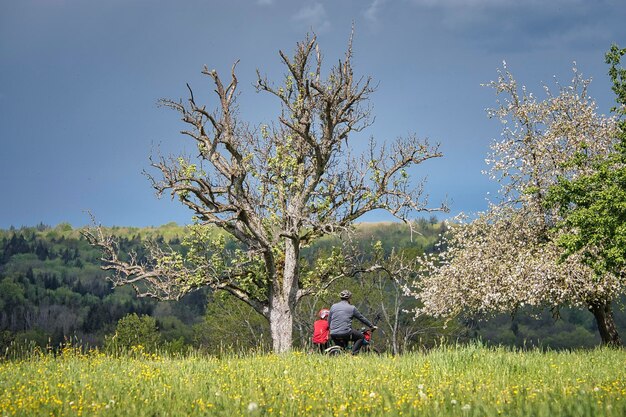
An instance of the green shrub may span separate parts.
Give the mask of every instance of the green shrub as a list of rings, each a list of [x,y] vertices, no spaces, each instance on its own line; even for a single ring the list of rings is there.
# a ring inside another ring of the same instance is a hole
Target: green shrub
[[[105,336],[105,351],[112,353],[125,352],[134,348],[141,347],[143,351],[150,352],[154,352],[159,346],[161,341],[155,319],[146,315],[138,316],[135,312],[125,316],[118,321],[116,328],[115,334]]]

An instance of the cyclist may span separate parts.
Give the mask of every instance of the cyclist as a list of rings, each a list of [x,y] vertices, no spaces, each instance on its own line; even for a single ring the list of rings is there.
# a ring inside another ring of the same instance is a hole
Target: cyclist
[[[354,342],[352,348],[352,354],[357,356],[364,340],[364,336],[360,331],[352,330],[352,321],[354,317],[373,330],[378,327],[376,327],[358,311],[358,309],[350,303],[352,293],[348,290],[343,290],[340,294],[340,301],[331,306],[328,319],[330,331],[330,335],[334,343],[342,347],[346,347],[349,341]]]
[[[319,319],[314,322],[314,330],[312,340],[313,344],[317,346],[320,353],[323,353],[325,349],[329,348],[329,325],[328,320],[329,310],[326,308],[322,308],[318,313]]]

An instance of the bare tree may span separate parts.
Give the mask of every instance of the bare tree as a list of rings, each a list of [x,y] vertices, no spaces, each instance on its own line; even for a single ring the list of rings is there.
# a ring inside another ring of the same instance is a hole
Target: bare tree
[[[396,355],[413,348],[419,347],[423,344],[431,344],[444,337],[454,336],[457,330],[454,326],[447,327],[445,321],[425,316],[416,317],[413,312],[417,304],[416,300],[410,293],[409,286],[417,279],[420,268],[419,260],[415,256],[393,248],[389,254],[385,255],[381,242],[373,242],[369,255],[374,257],[373,261],[359,261],[358,264],[364,264],[374,265],[364,272],[360,283],[365,303],[370,311],[368,317],[375,317],[382,335],[376,338],[384,342],[387,348],[392,354]]]
[[[161,172],[161,178],[150,177],[158,194],[168,192],[192,210],[196,220],[185,242],[190,249],[184,255],[152,245],[145,263],[133,258],[123,261],[118,255],[114,241],[95,227],[85,233],[91,242],[104,250],[104,267],[114,272],[113,282],[117,285],[131,284],[143,295],[175,300],[193,289],[204,285],[229,292],[250,305],[269,321],[274,352],[283,352],[291,347],[294,308],[302,297],[313,294],[347,272],[336,272],[343,264],[339,253],[319,261],[310,271],[302,271],[299,260],[301,247],[322,236],[344,230],[362,215],[373,210],[384,209],[402,220],[415,211],[430,211],[423,190],[423,182],[413,187],[405,169],[441,155],[437,147],[411,136],[378,146],[372,138],[367,151],[357,158],[350,153],[349,138],[371,124],[369,98],[374,89],[370,77],[355,77],[352,68],[352,36],[344,58],[322,77],[322,57],[315,36],[297,44],[293,58],[280,51],[280,56],[288,72],[280,87],[269,81],[257,71],[257,90],[275,97],[282,107],[276,122],[253,129],[239,118],[236,103],[238,82],[234,65],[226,85],[215,70],[202,71],[215,85],[217,108],[212,112],[197,101],[191,88],[186,103],[164,99],[160,103],[179,112],[188,128],[181,132],[196,141],[198,153],[195,163],[190,157],[159,158],[151,164]],[[212,224],[241,243],[229,253],[224,251],[225,235],[215,233]]]

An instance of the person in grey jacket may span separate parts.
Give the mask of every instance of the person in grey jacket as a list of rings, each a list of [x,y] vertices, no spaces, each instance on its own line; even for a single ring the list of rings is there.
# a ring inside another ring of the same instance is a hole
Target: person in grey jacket
[[[333,342],[340,346],[345,347],[349,341],[353,341],[352,354],[357,356],[364,340],[364,336],[360,331],[352,330],[352,320],[355,318],[367,326],[373,329],[378,328],[362,315],[354,305],[350,304],[352,293],[348,290],[343,290],[340,294],[341,301],[332,305],[330,311],[328,318],[330,333]]]

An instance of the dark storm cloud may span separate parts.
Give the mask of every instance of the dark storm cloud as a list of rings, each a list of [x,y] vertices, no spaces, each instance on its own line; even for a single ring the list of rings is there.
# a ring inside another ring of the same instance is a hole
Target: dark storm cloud
[[[435,2],[431,0],[412,0],[413,4],[424,12],[437,16],[433,19],[439,22],[448,31],[458,36],[463,36],[467,42],[493,53],[524,51],[530,50],[560,48],[567,46],[573,46],[591,48],[606,47],[610,42],[618,40],[626,35],[626,26],[619,23],[626,21],[626,7],[613,0],[601,1],[562,0],[546,1],[478,0],[463,1],[459,0],[444,0]],[[615,34],[615,28],[623,28]],[[605,28],[613,28],[612,32]]]

